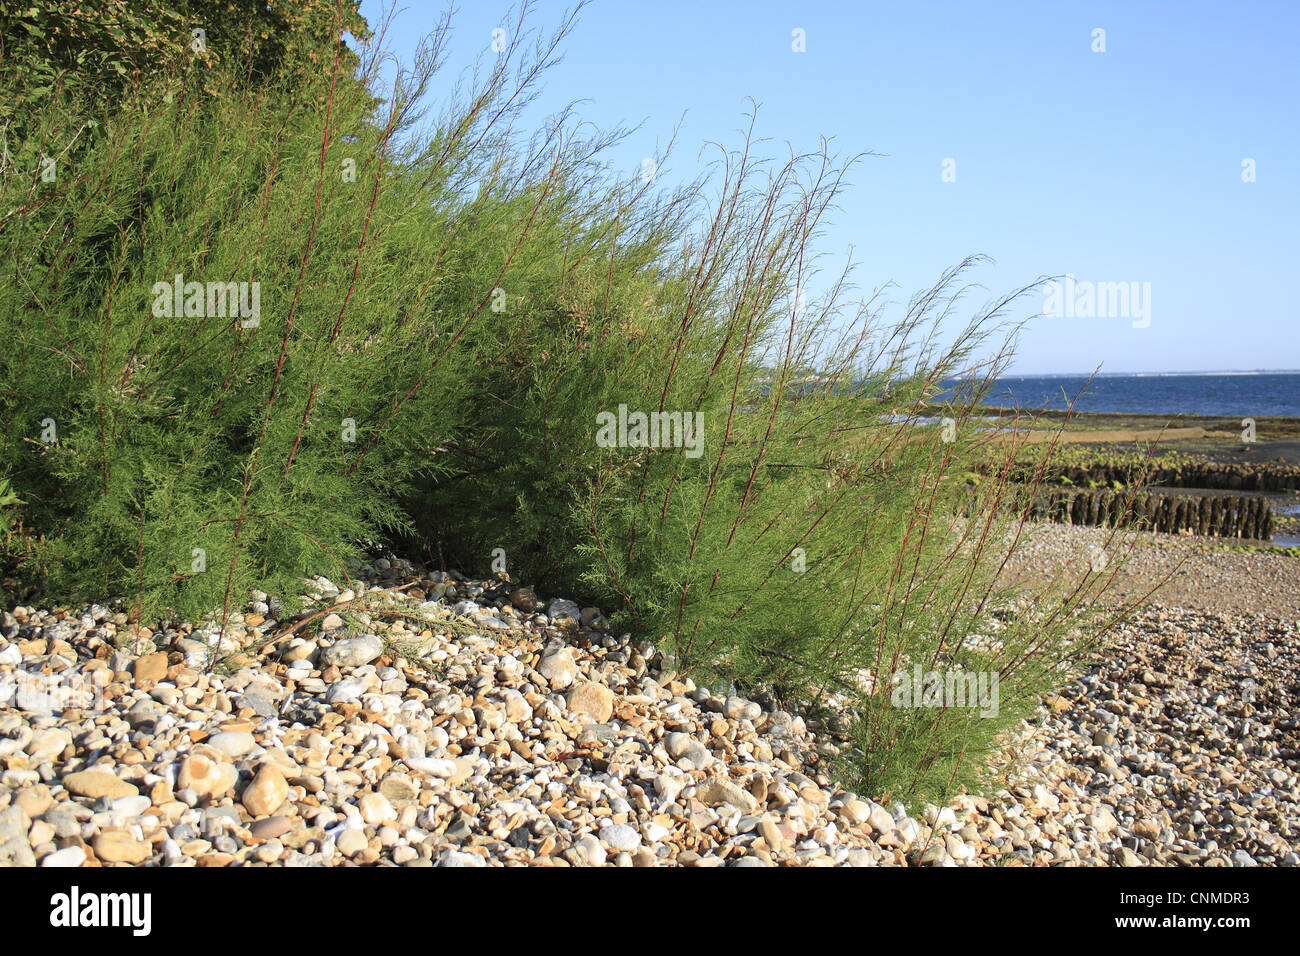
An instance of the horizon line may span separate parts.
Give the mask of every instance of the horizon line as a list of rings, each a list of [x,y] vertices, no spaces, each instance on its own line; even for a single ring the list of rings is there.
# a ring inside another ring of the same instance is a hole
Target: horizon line
[[[1191,376],[1228,375],[1300,374],[1300,369],[1198,369],[1196,370],[1113,372],[1017,372],[1004,374],[1001,378],[1009,378],[1096,377]]]

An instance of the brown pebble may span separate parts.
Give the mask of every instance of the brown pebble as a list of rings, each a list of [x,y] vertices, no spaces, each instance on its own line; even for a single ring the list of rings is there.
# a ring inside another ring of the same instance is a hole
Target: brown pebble
[[[262,840],[270,840],[275,839],[289,832],[295,826],[292,818],[282,815],[263,818],[256,821],[250,826],[250,832],[254,838]]]

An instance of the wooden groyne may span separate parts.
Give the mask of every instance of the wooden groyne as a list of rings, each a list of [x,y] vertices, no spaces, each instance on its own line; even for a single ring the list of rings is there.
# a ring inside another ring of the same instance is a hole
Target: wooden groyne
[[[1067,467],[1050,470],[1051,476],[1067,478],[1076,485],[1111,485],[1115,482],[1127,485],[1142,483],[1147,486],[1238,491],[1270,492],[1300,489],[1300,466],[1283,464],[1202,463],[1161,466],[1156,459],[1144,475],[1142,465],[1096,465],[1084,467]]]
[[[1273,532],[1274,519],[1268,499],[1254,495],[1225,495],[1165,494],[1147,491],[1135,493],[1105,489],[1053,489],[1040,494],[1034,505],[1035,516],[1078,525],[1122,526],[1174,534],[1180,533],[1259,540],[1270,540]]]

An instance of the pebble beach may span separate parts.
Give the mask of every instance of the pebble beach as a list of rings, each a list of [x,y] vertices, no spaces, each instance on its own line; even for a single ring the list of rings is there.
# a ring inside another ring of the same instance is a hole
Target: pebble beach
[[[1081,669],[1006,748],[998,790],[911,809],[838,789],[830,770],[843,740],[813,720],[699,687],[666,671],[653,646],[610,632],[602,612],[507,583],[423,570],[392,556],[358,567],[351,585],[314,577],[303,584],[313,627],[287,634],[275,599],[255,592],[227,631],[222,667],[209,667],[215,634],[200,626],[136,630],[119,607],[7,608],[0,617],[0,865],[23,866],[807,866],[1296,865],[1300,828],[1297,719],[1299,594],[1291,556],[1210,550],[1203,541],[1172,538],[1137,548],[1129,564],[1133,589],[1161,573],[1179,547],[1194,549],[1173,601],[1160,597],[1115,631],[1107,655]],[[1082,552],[1103,529],[1040,525],[1012,574],[1044,574]]]

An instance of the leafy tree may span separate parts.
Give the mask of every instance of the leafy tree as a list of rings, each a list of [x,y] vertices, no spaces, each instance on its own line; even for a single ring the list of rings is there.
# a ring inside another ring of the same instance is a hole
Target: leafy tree
[[[79,109],[97,119],[128,94],[152,102],[190,80],[212,94],[229,87],[232,76],[241,75],[251,83],[264,83],[272,78],[329,70],[341,32],[363,41],[371,35],[355,0],[299,0],[267,3],[254,0],[95,0],[34,0],[0,7],[0,87],[7,93],[0,105],[0,126],[6,126],[10,139],[21,139],[25,120],[63,92],[71,94]],[[350,77],[360,63],[355,51],[342,49],[342,76]]]

